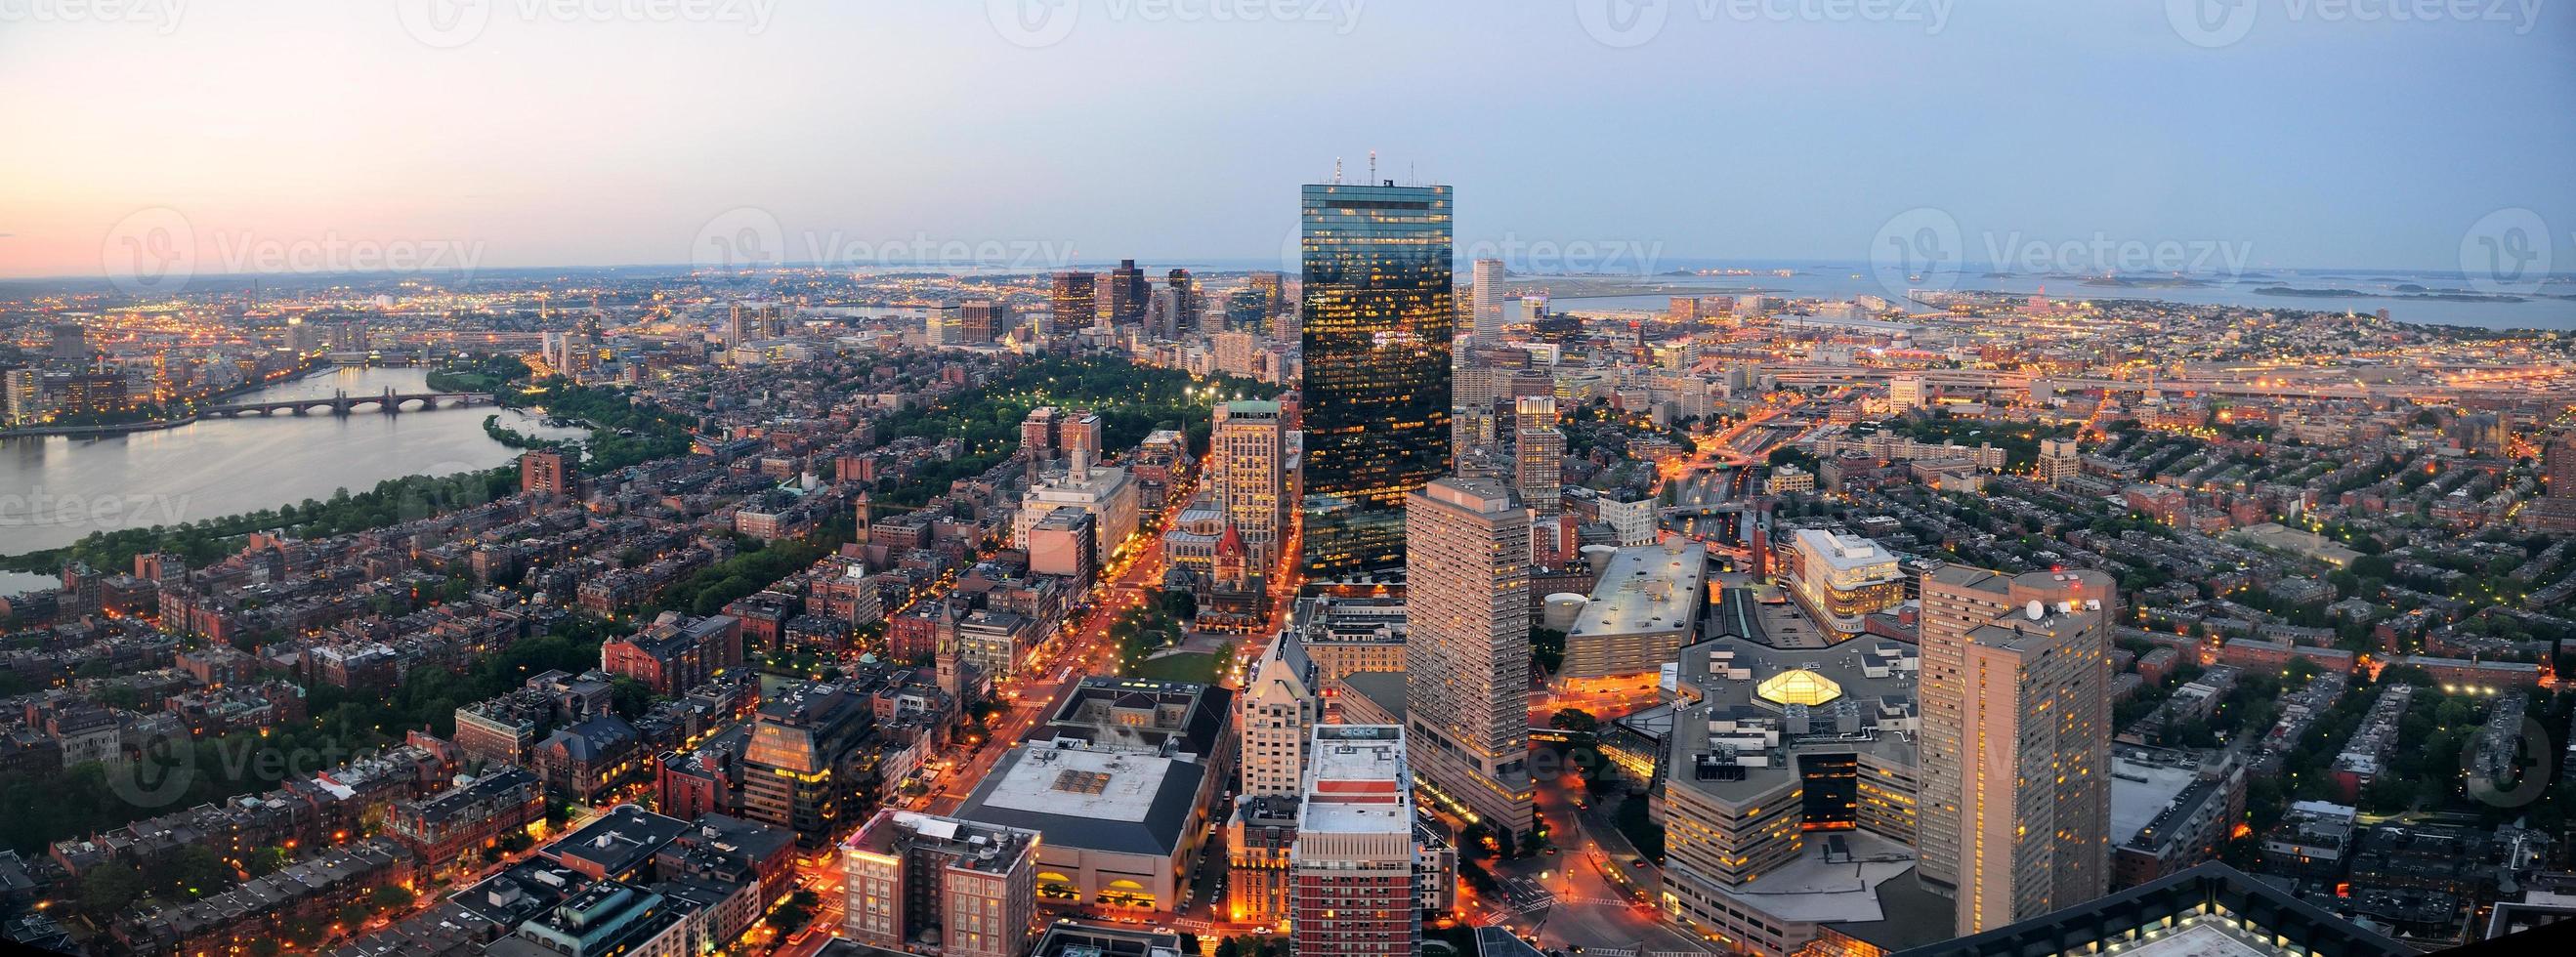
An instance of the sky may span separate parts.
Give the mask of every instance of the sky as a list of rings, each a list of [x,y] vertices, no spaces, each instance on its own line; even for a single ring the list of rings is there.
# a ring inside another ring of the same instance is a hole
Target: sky
[[[856,263],[996,254],[1030,267],[1105,260],[1274,262],[1293,240],[1298,184],[1363,176],[1373,149],[1381,177],[1453,185],[1461,255],[1496,254],[1541,271],[1622,271],[1731,260],[1864,261],[1929,237],[1943,255],[2091,272],[2333,267],[2446,270],[2502,239],[2521,260],[2576,272],[2576,4],[2563,0],[784,0],[0,0],[0,276],[97,276],[177,254],[199,273],[689,263],[746,243],[767,258]]]

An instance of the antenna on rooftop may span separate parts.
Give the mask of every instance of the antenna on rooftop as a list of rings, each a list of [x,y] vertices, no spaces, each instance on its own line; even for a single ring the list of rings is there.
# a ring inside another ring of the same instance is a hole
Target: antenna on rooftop
[[[1343,169],[1341,157],[1336,157],[1334,167],[1332,182],[1337,185],[1343,183]]]
[[[1372,186],[1378,183],[1377,164],[1377,151],[1371,150],[1369,154],[1369,182]]]

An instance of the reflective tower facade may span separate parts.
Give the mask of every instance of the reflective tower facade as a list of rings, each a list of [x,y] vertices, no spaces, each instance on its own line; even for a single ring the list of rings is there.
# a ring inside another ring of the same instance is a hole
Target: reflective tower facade
[[[1451,341],[1454,314],[1452,196],[1447,186],[1398,187],[1390,181],[1375,185],[1321,184],[1302,187],[1303,482],[1305,495],[1302,566],[1309,581],[1384,576],[1404,568],[1404,497],[1450,471]]]

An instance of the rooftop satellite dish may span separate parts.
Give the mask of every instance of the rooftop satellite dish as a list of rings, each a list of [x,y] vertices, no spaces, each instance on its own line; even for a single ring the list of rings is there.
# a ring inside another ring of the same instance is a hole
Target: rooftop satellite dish
[[[2046,610],[2043,601],[2034,599],[2028,602],[2025,613],[2030,621],[2042,621],[2046,616]]]

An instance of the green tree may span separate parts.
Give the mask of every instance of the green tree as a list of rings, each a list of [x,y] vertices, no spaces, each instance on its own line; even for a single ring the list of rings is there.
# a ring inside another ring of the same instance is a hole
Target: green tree
[[[1557,711],[1549,718],[1550,728],[1589,734],[1597,731],[1599,720],[1589,712],[1577,708],[1567,707]]]

